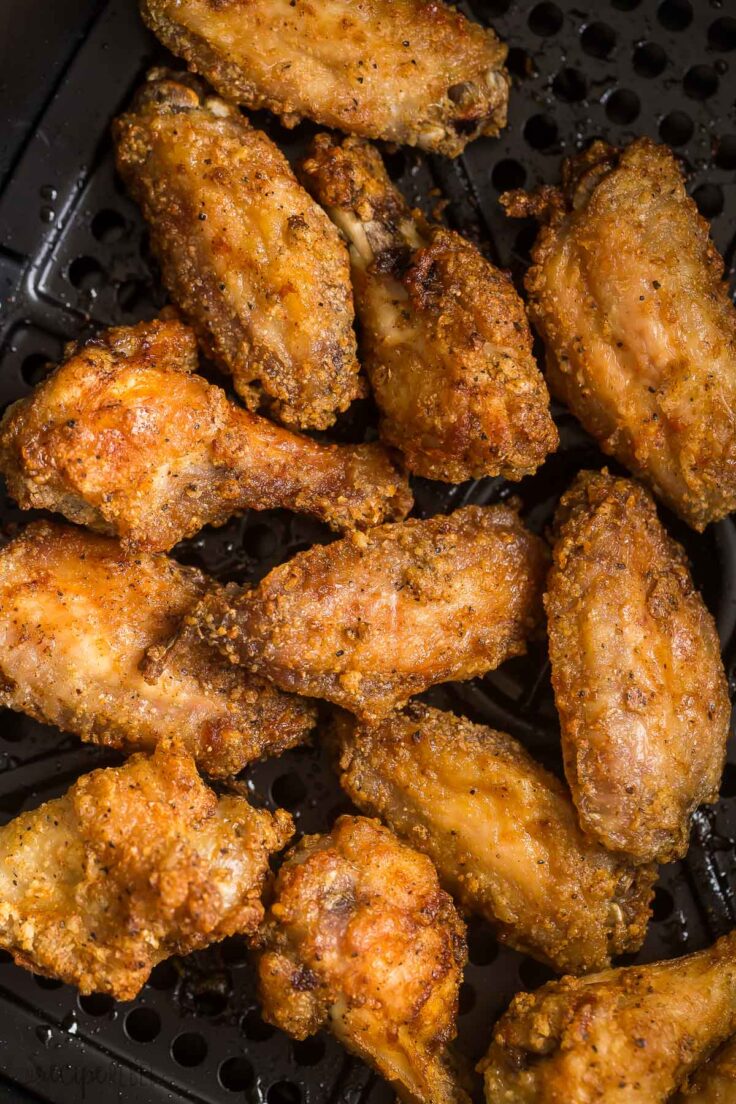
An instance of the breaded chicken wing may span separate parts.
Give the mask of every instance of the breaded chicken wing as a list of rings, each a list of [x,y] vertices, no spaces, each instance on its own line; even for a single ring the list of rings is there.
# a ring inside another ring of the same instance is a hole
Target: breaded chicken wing
[[[672,1100],[670,1104],[733,1104],[736,1099],[736,1039],[731,1039],[712,1056],[693,1076],[687,1090],[677,1094]]]
[[[377,150],[367,142],[348,138],[340,144],[321,134],[301,167],[302,179],[348,239],[357,311],[361,325],[361,354],[381,413],[380,432],[383,440],[403,452],[409,469],[424,477],[452,482],[499,474],[515,481],[536,470],[559,441],[549,410],[549,395],[532,353],[532,341],[524,307],[508,276],[489,263],[475,246],[455,232],[430,224],[409,206],[390,180]]]
[[[378,719],[432,684],[475,677],[524,652],[526,639],[539,623],[547,556],[545,543],[526,530],[512,507],[465,507],[450,515],[386,525],[302,552],[270,572],[257,587],[234,598],[208,597],[194,616],[203,634],[227,656],[285,689],[331,701],[366,719]]]
[[[730,703],[715,625],[692,581],[684,553],[659,523],[652,497],[635,482],[604,473],[581,472],[561,501],[556,519],[558,537],[546,597],[553,688],[560,718],[566,773],[583,828],[613,850],[626,852],[638,862],[672,861],[687,851],[690,816],[700,803],[717,800],[729,727]]]
[[[561,783],[535,761],[511,736],[414,702],[376,726],[357,724],[344,713],[336,722],[342,786],[361,811],[381,817],[406,842],[427,854],[436,866],[444,886],[468,912],[480,914],[492,924],[501,940],[563,971],[579,973],[609,965],[611,956],[640,948],[649,916],[648,904],[656,874],[654,868],[634,868],[580,832],[573,804]]]
[[[229,664],[203,642],[193,628],[177,632],[181,621],[214,583],[196,569],[183,567],[164,556],[145,554],[129,560],[115,541],[66,526],[37,521],[0,552],[0,704],[79,735],[83,740],[115,747],[152,747],[168,736],[180,740],[204,770],[213,775],[231,775],[262,755],[277,754],[304,740],[315,722],[312,706]]]
[[[298,0],[141,0],[142,18],[168,49],[185,59],[191,69],[203,75],[225,97],[252,108],[269,108],[291,127],[303,117],[359,135],[413,145],[456,157],[469,141],[481,135],[496,135],[506,123],[509,80],[503,65],[508,51],[492,31],[473,23],[439,0],[326,0],[318,5]]]
[[[67,359],[33,394],[10,407],[0,426],[0,467],[11,493],[22,506],[58,510],[69,519],[118,536],[127,550],[165,551],[206,524],[221,524],[239,510],[285,507],[315,515],[338,529],[360,528],[405,517],[412,502],[408,484],[379,445],[339,446],[321,444],[282,428],[237,406],[219,389],[194,373],[197,363],[194,333],[172,318],[109,330],[82,346],[67,349]]]
[[[153,250],[159,262],[163,280],[175,304],[185,313],[207,353],[222,370],[232,375],[236,389],[250,409],[264,403],[275,418],[293,427],[326,428],[362,391],[356,354],[348,260],[344,244],[328,218],[299,185],[281,151],[234,107],[209,94],[194,78],[155,69],[138,93],[130,110],[113,123],[118,168],[148,222]]]
[[[492,1045],[479,1068],[485,1072],[486,1104],[665,1104],[690,1073],[736,1030],[736,939],[733,933],[703,952],[657,964],[609,970],[582,979],[566,978],[546,984],[535,992],[518,994],[495,1028]]]
[[[282,848],[294,832],[290,816],[279,809],[275,815],[252,808],[243,796],[217,797],[198,777],[193,760],[181,749],[159,747],[151,758],[137,753],[122,767],[97,770],[79,779],[62,797],[18,817],[0,831],[0,945],[11,952],[17,964],[77,986],[81,992],[104,991],[123,1001],[134,997],[146,981],[154,965],[173,954],[185,954],[236,933],[253,935],[264,915],[260,897],[269,869],[269,856]]]
[[[657,495],[697,531],[736,508],[736,312],[723,279],[724,264],[708,235],[708,226],[687,194],[681,172],[670,150],[641,137],[621,151],[599,142],[564,165],[562,189],[543,188],[535,194],[511,193],[501,198],[511,215],[536,215],[545,224],[532,253],[534,263],[527,276],[531,317],[547,344],[547,380],[552,391],[567,404],[602,447],[650,485]]]
[[[262,950],[258,963],[259,991],[265,1019],[300,1040],[327,1024],[340,1041],[381,1073],[392,1084],[400,1099],[411,1104],[470,1104],[451,1067],[446,1046],[455,1036],[459,984],[466,959],[465,929],[450,898],[441,888],[430,861],[402,844],[378,822],[359,817],[341,816],[327,836],[307,836],[290,852],[277,877],[274,894],[262,933]]]

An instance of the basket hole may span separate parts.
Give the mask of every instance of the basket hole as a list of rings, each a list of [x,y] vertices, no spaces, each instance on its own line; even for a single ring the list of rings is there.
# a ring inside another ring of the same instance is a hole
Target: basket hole
[[[289,1081],[281,1081],[272,1085],[269,1089],[266,1096],[267,1104],[301,1104],[302,1096],[299,1086]]]
[[[469,982],[465,981],[461,983],[459,991],[459,999],[458,1003],[459,1015],[466,1015],[473,1009],[476,1003],[476,993],[474,988]]]
[[[161,1027],[161,1022],[159,1014],[153,1008],[141,1007],[132,1010],[127,1014],[124,1025],[126,1033],[131,1040],[140,1043],[152,1042],[159,1034]]]
[[[246,1037],[250,1040],[256,1042],[264,1042],[271,1038],[275,1032],[275,1028],[263,1020],[258,1009],[254,1007],[246,1013],[241,1022],[241,1028]]]
[[[499,192],[522,187],[526,179],[526,171],[520,163],[512,159],[505,159],[498,162],[495,166],[492,173],[492,181],[494,186]]]
[[[307,795],[307,790],[303,780],[298,774],[292,772],[276,778],[271,787],[271,795],[274,802],[279,806],[288,810],[296,809]]]
[[[671,146],[680,146],[686,144],[691,138],[694,132],[694,125],[690,117],[685,112],[673,111],[663,118],[659,127],[660,138]]]
[[[581,72],[573,68],[565,68],[556,75],[553,81],[552,87],[554,95],[561,101],[570,103],[582,101],[585,97],[587,89],[585,78]]]
[[[33,975],[35,983],[42,989],[47,990],[53,990],[61,988],[63,984],[61,981],[55,978],[50,978],[37,974]]]
[[[559,31],[563,23],[563,14],[561,10],[556,4],[549,2],[542,2],[533,8],[528,19],[528,24],[532,32],[542,37],[551,37]]]
[[[395,151],[384,154],[383,159],[387,171],[392,180],[397,181],[407,172],[407,158],[404,149],[400,149]]]
[[[147,984],[156,990],[163,991],[174,988],[178,980],[179,975],[174,965],[171,961],[167,960],[156,965],[152,971]]]
[[[34,387],[44,379],[49,373],[53,366],[47,355],[40,353],[32,353],[25,357],[21,365],[21,375],[23,379],[29,386]]]
[[[254,1070],[250,1063],[243,1057],[233,1057],[224,1061],[219,1068],[218,1075],[221,1086],[230,1092],[241,1092],[251,1088],[255,1080]]]
[[[523,80],[528,79],[536,75],[536,70],[533,59],[527,51],[519,47],[513,47],[509,49],[506,61],[506,67],[511,75],[519,80]]]
[[[116,291],[116,300],[119,307],[124,313],[133,313],[139,306],[147,301],[148,297],[148,290],[145,284],[138,280],[134,279],[129,279],[122,282],[118,287]]]
[[[638,7],[642,0],[611,0],[612,6],[617,9],[623,11],[630,11]]]
[[[558,130],[556,122],[549,114],[538,114],[531,117],[524,126],[524,138],[533,149],[540,150],[547,150],[558,141]]]
[[[314,1036],[304,1040],[292,1042],[292,1049],[295,1062],[299,1065],[309,1067],[319,1064],[325,1057],[326,1049],[324,1041],[318,1036]]]
[[[674,910],[674,901],[670,893],[661,887],[657,887],[654,896],[652,903],[652,917],[655,922],[661,922],[667,920],[672,914]]]
[[[646,42],[639,45],[636,49],[633,56],[633,65],[636,72],[642,77],[651,78],[659,76],[667,65],[667,55],[663,48],[656,43]]]
[[[228,1003],[228,997],[225,993],[212,989],[198,992],[193,995],[192,1000],[196,1015],[210,1017],[220,1016],[226,1010]]]
[[[241,966],[247,963],[248,959],[248,949],[244,940],[240,937],[234,936],[224,941],[220,946],[221,953],[224,961],[228,966],[234,967]]]
[[[472,920],[468,927],[468,952],[470,961],[473,965],[481,967],[489,965],[497,958],[499,949],[497,941],[489,928],[485,925]]]
[[[726,135],[718,140],[715,156],[715,163],[719,168],[727,170],[736,169],[736,135]]]
[[[583,31],[581,37],[581,43],[584,51],[590,56],[602,59],[610,57],[616,43],[616,35],[613,29],[605,23],[597,22],[588,25]]]
[[[91,223],[91,231],[96,240],[106,244],[112,243],[122,238],[125,232],[126,224],[124,218],[116,211],[112,209],[103,209],[94,216]]]
[[[708,29],[708,43],[715,50],[721,52],[728,52],[736,49],[736,19],[729,17],[723,17],[716,20]]]
[[[532,959],[526,959],[519,965],[519,977],[525,989],[535,989],[548,981],[553,979],[556,975],[549,967]]]
[[[173,1041],[171,1047],[171,1053],[174,1060],[183,1067],[190,1068],[200,1065],[204,1060],[207,1054],[207,1045],[203,1036],[195,1032],[186,1032],[176,1037]]]
[[[91,291],[97,289],[101,286],[104,274],[101,265],[93,258],[86,256],[82,256],[71,262],[68,272],[70,282],[77,289],[81,291]]]
[[[662,26],[671,31],[683,31],[689,26],[693,18],[693,9],[689,0],[663,0],[657,11],[657,17]]]
[[[726,763],[721,783],[720,796],[727,799],[736,797],[736,765],[732,763]]]
[[[87,995],[78,997],[78,1005],[81,1010],[91,1016],[98,1017],[108,1015],[112,1010],[114,1006],[114,1001],[109,995],[97,993]]]
[[[707,219],[713,219],[723,212],[724,206],[724,195],[721,187],[715,184],[710,183],[706,183],[699,186],[693,191],[692,195],[698,207],[699,212]]]
[[[684,91],[690,98],[698,100],[705,100],[714,95],[718,88],[719,79],[717,73],[712,67],[705,65],[697,65],[690,68],[685,75],[683,82]]]
[[[640,100],[636,93],[628,89],[620,89],[613,92],[607,99],[605,105],[606,114],[611,121],[619,125],[629,124],[636,119],[640,111]]]

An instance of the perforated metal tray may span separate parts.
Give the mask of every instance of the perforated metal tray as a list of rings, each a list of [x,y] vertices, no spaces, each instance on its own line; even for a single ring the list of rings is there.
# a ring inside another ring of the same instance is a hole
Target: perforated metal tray
[[[561,0],[532,4],[518,0],[478,0],[467,13],[491,22],[510,45],[514,79],[509,128],[499,140],[479,140],[458,163],[403,150],[387,156],[393,176],[414,200],[431,210],[442,195],[450,201],[444,216],[521,278],[534,227],[505,221],[496,200],[503,188],[557,179],[561,157],[598,135],[620,144],[641,133],[670,142],[685,161],[691,192],[712,223],[715,240],[733,268],[736,239],[736,120],[735,116],[736,6],[732,0]],[[0,117],[11,122],[0,154],[10,165],[0,197],[0,407],[28,392],[68,339],[102,324],[132,322],[152,315],[163,301],[148,257],[142,220],[113,175],[108,127],[150,62],[164,57],[138,20],[133,0],[57,2],[54,25],[44,3],[4,0],[3,11],[21,26],[23,42],[9,40],[0,86]],[[326,1035],[296,1045],[260,1020],[244,947],[233,939],[218,948],[159,966],[138,1000],[117,1005],[103,997],[78,998],[73,990],[0,962],[0,1073],[47,1101],[246,1101],[280,1104],[379,1104],[392,1098],[385,1086]],[[642,961],[693,951],[735,924],[736,760],[731,752],[719,805],[697,815],[688,859],[663,869]],[[62,791],[81,773],[115,758],[13,713],[0,715],[0,815],[5,819]],[[556,721],[542,649],[480,681],[435,691],[434,700],[514,733],[550,765],[559,764]],[[319,525],[282,513],[254,514],[180,546],[176,554],[226,579],[252,579],[327,533]],[[539,475],[514,488],[494,480],[452,488],[417,482],[418,513],[427,514],[519,493],[531,527],[543,532],[557,497],[579,466],[599,466],[604,460],[570,416],[557,408],[563,446]],[[542,966],[498,946],[484,924],[470,924],[470,964],[462,991],[459,1046],[474,1058],[486,1048],[494,1019],[517,989],[536,986],[549,975]],[[256,767],[248,776],[255,799],[291,808],[301,832],[325,829],[348,805],[317,749],[300,749]],[[668,527],[688,548],[698,583],[717,618],[732,686],[736,659],[736,531],[730,519],[697,537],[667,515]],[[338,432],[345,440],[361,435],[372,416],[366,407],[345,419]],[[300,149],[309,127],[289,132],[262,120],[289,153]],[[1,498],[0,525],[6,538],[23,522],[19,510]]]

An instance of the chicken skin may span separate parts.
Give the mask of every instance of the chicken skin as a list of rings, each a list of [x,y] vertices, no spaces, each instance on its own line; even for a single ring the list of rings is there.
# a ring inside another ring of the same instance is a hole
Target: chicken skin
[[[450,515],[386,525],[299,553],[289,562],[272,570],[257,587],[236,597],[208,596],[194,616],[202,633],[228,657],[287,690],[333,702],[368,720],[381,718],[419,692],[444,681],[470,679],[525,651],[526,640],[541,620],[541,594],[547,562],[546,545],[524,527],[513,508],[502,506],[466,507]]]
[[[64,796],[21,815],[0,830],[0,946],[11,952],[17,964],[77,986],[82,993],[105,992],[122,1001],[135,997],[156,964],[171,955],[189,953],[235,933],[254,934],[264,914],[260,897],[269,869],[269,856],[283,847],[294,832],[290,816],[279,809],[275,815],[252,808],[243,796],[218,797],[200,780],[191,757],[181,749],[159,746],[151,758],[137,753],[122,767],[97,770],[79,779]]]
[[[552,680],[560,720],[566,773],[583,829],[613,850],[625,852],[638,862],[675,860],[687,851],[691,814],[700,803],[716,801],[723,767],[731,710],[715,625],[692,581],[684,552],[661,527],[651,495],[635,482],[603,473],[581,472],[562,499],[556,517],[557,538],[546,598]]]
[[[178,738],[205,771],[218,777],[235,773],[260,756],[279,753],[304,740],[315,722],[312,706],[230,665],[202,641],[195,629],[187,627],[177,633],[181,621],[214,583],[196,569],[184,567],[162,555],[141,554],[134,560],[125,557],[116,541],[66,526],[37,521],[0,552],[0,704],[79,735],[83,740],[112,747],[151,748],[164,738]]]
[[[320,5],[294,0],[141,0],[142,18],[168,49],[182,58],[226,98],[252,108],[267,108],[279,115],[286,126],[294,126],[303,116],[353,134],[413,145],[453,157],[459,155],[469,141],[481,135],[496,135],[506,123],[509,81],[503,65],[508,51],[491,30],[481,27],[438,0],[325,0]]]
[[[733,1104],[736,1099],[736,1039],[732,1039],[722,1047],[695,1073],[687,1090],[675,1096],[670,1104]]]
[[[640,948],[649,916],[648,904],[656,874],[654,868],[634,868],[583,834],[578,825],[575,809],[562,783],[537,763],[511,736],[414,702],[375,726],[357,724],[345,713],[335,722],[343,789],[362,812],[381,817],[398,836],[433,859],[444,886],[465,909],[488,920],[504,942],[547,963],[559,971],[578,973],[609,966],[611,956]]]
[[[486,1104],[664,1104],[711,1052],[736,1030],[736,938],[732,932],[708,950],[672,961],[605,971],[582,979],[568,977],[547,984],[535,992],[518,994],[495,1028],[492,1045],[479,1068],[485,1072]]]
[[[22,506],[58,510],[69,519],[118,536],[127,551],[165,551],[206,524],[221,524],[239,510],[286,507],[315,515],[338,529],[360,528],[405,517],[412,502],[408,484],[379,445],[341,446],[321,444],[289,431],[237,406],[219,389],[194,373],[197,363],[194,333],[174,318],[109,330],[85,345],[68,349],[66,361],[28,397],[12,405],[0,426],[0,467],[11,493]]]
[[[194,78],[155,69],[138,93],[130,110],[113,123],[118,169],[148,222],[152,247],[160,265],[163,281],[175,304],[183,311],[209,356],[233,378],[235,388],[250,409],[264,404],[276,419],[295,428],[326,428],[363,390],[356,355],[347,251],[332,223],[299,185],[285,157],[264,133],[252,127],[238,109],[210,95]]]
[[[708,226],[686,192],[682,174],[671,151],[642,137],[621,151],[599,142],[564,165],[562,189],[543,188],[531,196],[515,191],[502,199],[511,215],[536,215],[544,224],[533,251],[533,265],[527,276],[531,317],[546,342],[547,379],[553,393],[565,402],[605,451],[623,463],[697,531],[736,508],[736,312],[723,279],[724,264],[708,234]]]
[[[549,411],[549,395],[532,353],[532,340],[524,306],[507,275],[490,264],[473,244],[451,230],[431,225],[409,206],[390,180],[378,151],[367,142],[348,138],[339,145],[326,135],[319,135],[300,171],[302,179],[348,239],[357,313],[361,324],[361,353],[381,415],[381,439],[403,452],[409,470],[427,478],[453,482],[497,474],[516,481],[537,469],[558,444],[558,435]]]
[[[378,1070],[407,1104],[470,1104],[452,1068],[446,1045],[455,1037],[459,987],[466,958],[465,929],[449,896],[441,889],[430,861],[408,848],[374,820],[343,815],[327,836],[307,836],[289,853],[277,877],[273,898],[262,933],[262,950],[258,963],[258,979],[264,1019],[301,1040],[327,1025],[344,1046]]]

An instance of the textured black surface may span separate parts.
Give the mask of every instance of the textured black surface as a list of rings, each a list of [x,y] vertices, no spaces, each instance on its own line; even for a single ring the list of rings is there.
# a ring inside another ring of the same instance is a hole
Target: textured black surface
[[[505,187],[558,179],[560,157],[599,135],[620,143],[642,133],[670,141],[684,160],[692,193],[712,223],[715,240],[733,266],[736,225],[736,118],[734,114],[736,6],[732,0],[600,0],[529,3],[518,0],[475,0],[472,13],[493,23],[510,45],[514,78],[509,130],[498,140],[479,140],[458,163],[403,150],[388,155],[391,171],[410,196],[430,210],[444,195],[447,219],[480,242],[492,258],[521,276],[533,235],[531,226],[504,220],[496,199]],[[0,117],[30,130],[0,198],[0,407],[28,391],[67,340],[99,324],[131,322],[153,314],[163,300],[148,262],[143,225],[113,175],[107,127],[150,61],[162,55],[140,24],[132,0],[111,0],[88,29],[93,4],[80,4],[51,44],[46,4],[4,1],[4,11],[24,12],[25,49],[9,53],[0,81]],[[159,967],[138,1001],[115,1005],[105,997],[78,998],[72,990],[0,962],[0,1071],[45,1101],[247,1101],[277,1104],[380,1104],[392,1094],[326,1035],[298,1045],[263,1024],[255,1006],[251,974],[242,945],[234,939],[219,948]],[[736,830],[736,761],[731,753],[718,806],[697,815],[689,857],[663,870],[642,961],[696,950],[736,923],[734,841]],[[9,712],[0,717],[0,816],[5,819],[62,791],[82,772],[114,758]],[[511,731],[552,766],[558,758],[556,722],[542,648],[481,681],[435,692],[434,700]],[[227,579],[255,578],[325,533],[317,524],[280,513],[250,516],[180,547],[176,554]],[[519,493],[530,525],[543,532],[560,492],[579,467],[604,462],[571,417],[558,409],[563,446],[539,475],[514,488],[494,480],[455,488],[417,484],[418,511],[426,514]],[[461,1000],[460,1049],[475,1057],[488,1043],[493,1020],[517,989],[537,986],[548,973],[528,959],[498,947],[485,925],[470,923],[470,964]],[[317,750],[297,750],[250,771],[250,783],[260,799],[290,807],[302,832],[324,829],[347,804]],[[690,552],[696,579],[717,619],[730,676],[736,661],[736,529],[729,519],[697,538],[668,516],[665,521]],[[269,130],[290,151],[300,148],[308,127],[290,133],[269,122]],[[22,519],[18,510],[2,501],[0,523],[8,536]],[[340,431],[346,438],[361,431],[361,418],[347,418]],[[43,86],[27,81],[29,64],[46,75]],[[17,111],[19,81],[26,80],[22,111]]]

